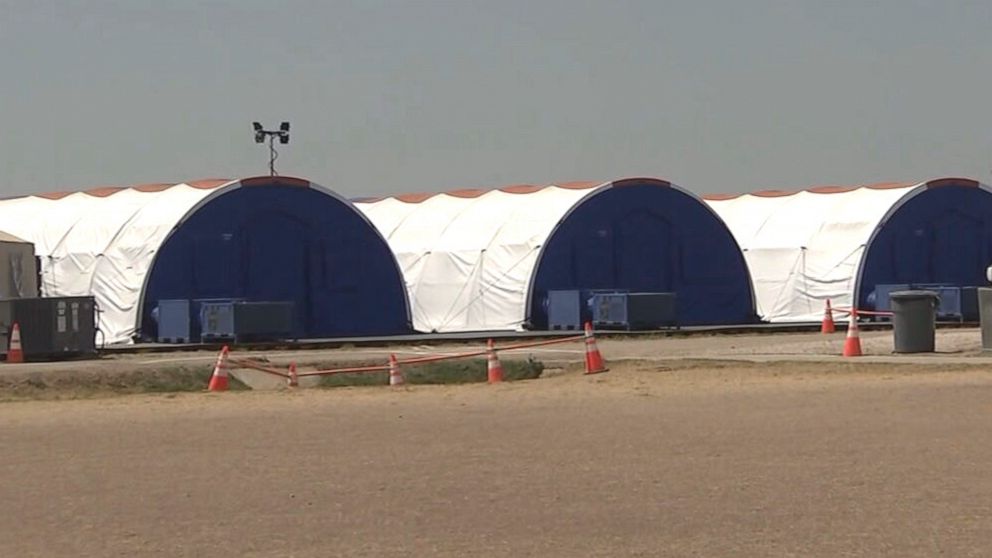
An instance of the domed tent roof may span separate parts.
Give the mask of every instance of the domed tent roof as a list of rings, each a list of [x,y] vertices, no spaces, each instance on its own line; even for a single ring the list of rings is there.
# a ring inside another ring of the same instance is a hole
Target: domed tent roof
[[[949,178],[917,183],[886,183],[852,187],[826,186],[797,192],[767,191],[741,195],[717,195],[704,198],[730,227],[748,262],[760,317],[771,322],[820,321],[827,298],[835,305],[849,305],[856,299],[860,308],[868,307],[868,299],[877,284],[950,283],[960,285],[979,285],[992,255],[992,190],[971,179]]]
[[[347,201],[305,180],[286,177],[260,177],[238,180],[214,179],[182,183],[100,188],[81,192],[37,195],[0,201],[0,221],[10,232],[34,242],[42,261],[42,291],[45,296],[95,296],[100,308],[100,327],[107,343],[128,342],[142,329],[155,329],[152,311],[160,298],[242,298],[250,300],[287,300],[295,303],[296,335],[303,337],[397,333],[407,330],[408,312],[400,276],[386,244],[364,217]]]
[[[544,298],[550,289],[621,289],[652,292],[677,292],[680,323],[742,323],[753,319],[753,300],[743,259],[729,232],[712,211],[691,194],[660,179],[637,178],[605,183],[581,182],[545,186],[519,185],[492,190],[460,190],[437,194],[413,194],[362,200],[356,204],[386,237],[404,273],[415,329],[422,331],[504,330],[547,326]]]

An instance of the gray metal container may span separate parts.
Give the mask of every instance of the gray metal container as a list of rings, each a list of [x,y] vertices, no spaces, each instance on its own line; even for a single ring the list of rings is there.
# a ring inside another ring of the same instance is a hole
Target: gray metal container
[[[982,344],[983,350],[992,351],[992,288],[983,287],[978,289],[978,301],[980,317]]]
[[[577,330],[582,328],[581,319],[581,310],[582,302],[579,290],[550,290],[548,294],[548,326],[550,330]]]
[[[893,314],[894,352],[904,353],[935,352],[935,332],[936,312],[939,302],[939,295],[932,291],[912,290],[914,291],[897,291],[890,294],[891,306]]]
[[[159,300],[157,314],[158,330],[158,343],[186,343],[191,342],[190,313],[190,301],[182,299],[174,300]]]

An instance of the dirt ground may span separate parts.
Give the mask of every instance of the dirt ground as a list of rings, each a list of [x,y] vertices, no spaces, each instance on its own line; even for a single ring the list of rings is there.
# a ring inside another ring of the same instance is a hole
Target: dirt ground
[[[696,363],[675,361],[614,364],[609,373],[587,377],[573,370],[530,381],[502,384],[137,396],[92,400],[0,403],[0,556],[859,556],[985,556],[992,542],[992,376],[981,365],[841,362]]]

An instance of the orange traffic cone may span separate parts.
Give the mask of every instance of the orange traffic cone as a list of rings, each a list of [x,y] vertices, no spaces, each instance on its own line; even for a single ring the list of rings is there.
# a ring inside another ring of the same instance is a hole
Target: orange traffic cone
[[[503,368],[500,362],[492,339],[489,339],[487,345],[488,360],[487,369],[488,383],[492,384],[502,382],[504,374],[503,372]]]
[[[827,334],[835,332],[835,325],[832,313],[831,302],[829,298],[826,301],[825,311],[821,327],[821,333]]]
[[[585,322],[585,339],[586,353],[585,358],[586,370],[585,374],[594,374],[608,371],[604,361],[597,347],[591,322]]]
[[[858,321],[857,314],[857,310],[852,308],[850,316],[848,329],[843,350],[843,357],[852,357],[863,356],[859,335]]]
[[[293,387],[299,387],[297,369],[295,362],[291,362],[289,366],[288,375],[288,386],[292,388]]]
[[[405,384],[405,379],[394,354],[390,354],[389,361],[389,386],[400,386]]]
[[[22,347],[20,330],[18,322],[14,322],[10,328],[9,343],[6,361],[9,363],[21,363],[25,362],[24,355]]]
[[[229,348],[225,345],[220,352],[212,375],[208,387],[208,391],[228,391],[228,358]]]

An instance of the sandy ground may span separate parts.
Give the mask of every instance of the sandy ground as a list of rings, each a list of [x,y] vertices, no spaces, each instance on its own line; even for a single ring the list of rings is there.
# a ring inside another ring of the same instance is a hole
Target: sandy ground
[[[670,362],[616,364],[607,375],[563,373],[532,381],[498,385],[432,386],[124,397],[115,399],[0,404],[0,556],[901,556],[985,556],[992,543],[992,377],[981,366],[831,363],[691,364]]]

